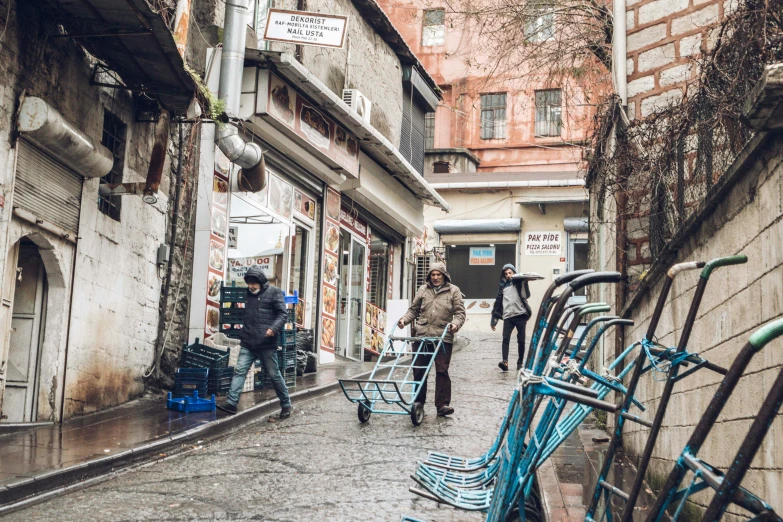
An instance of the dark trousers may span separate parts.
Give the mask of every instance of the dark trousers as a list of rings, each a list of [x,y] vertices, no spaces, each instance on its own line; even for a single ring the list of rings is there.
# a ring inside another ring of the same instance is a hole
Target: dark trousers
[[[443,349],[439,349],[435,357],[434,365],[436,373],[436,383],[435,406],[439,409],[450,404],[451,396],[451,382],[448,372],[452,351],[452,343],[443,343]],[[424,366],[424,368],[413,368],[414,379],[418,381],[425,377],[426,367],[432,358],[433,352],[417,355],[414,362],[414,366]],[[415,401],[421,403],[422,405],[426,403],[427,391],[427,378],[425,378],[417,396]]]
[[[524,359],[525,347],[525,340],[527,316],[525,314],[504,319],[503,324],[502,355],[503,361],[508,361],[510,340],[513,330],[517,328],[518,358],[518,365],[520,365]]]

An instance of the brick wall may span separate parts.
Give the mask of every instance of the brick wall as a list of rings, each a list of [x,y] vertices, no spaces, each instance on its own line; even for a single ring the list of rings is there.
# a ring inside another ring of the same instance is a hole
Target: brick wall
[[[751,333],[767,322],[783,315],[783,206],[783,137],[777,137],[764,147],[755,163],[741,173],[739,181],[703,221],[678,253],[676,262],[703,260],[744,253],[749,259],[748,264],[718,269],[709,281],[690,340],[689,350],[700,354],[718,365],[728,367]],[[754,358],[699,455],[712,465],[726,470],[774,380],[783,367],[783,340],[779,339],[769,345]],[[676,384],[655,450],[647,479],[655,486],[668,474],[721,380],[721,376],[706,370],[702,370]],[[779,512],[783,510],[783,450],[783,415],[778,415],[742,485],[768,502]],[[675,281],[657,331],[658,341],[667,346],[675,346],[679,339],[698,278],[698,271],[681,273]],[[626,345],[643,337],[663,282],[658,281],[629,314],[637,325],[626,329]],[[648,374],[641,382],[636,394],[647,407],[643,417],[652,419],[663,386]],[[647,429],[633,423],[626,423],[625,448],[631,456],[640,456],[646,442]],[[702,494],[695,497],[697,505],[712,496]],[[745,517],[728,516],[723,520],[731,520]]]
[[[627,0],[627,59],[629,115],[636,118],[643,117],[680,99],[687,81],[694,76],[693,58],[712,44],[710,29],[719,22],[730,5],[730,0]]]

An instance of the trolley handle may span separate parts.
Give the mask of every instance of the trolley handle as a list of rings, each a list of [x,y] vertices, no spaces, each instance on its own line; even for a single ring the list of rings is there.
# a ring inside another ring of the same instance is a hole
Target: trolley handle
[[[727,266],[747,263],[748,259],[746,255],[737,255],[735,256],[731,256],[713,259],[707,263],[701,273],[701,277],[708,280],[712,272],[716,269],[723,266]]]
[[[610,311],[610,306],[603,303],[595,303],[587,306],[579,310],[579,316],[582,317],[589,314],[597,313],[601,313]]]
[[[749,342],[757,352],[767,344],[773,340],[783,335],[783,318],[781,318],[765,325],[749,337]]]
[[[622,276],[619,272],[611,271],[604,272],[596,272],[581,276],[568,283],[571,289],[569,296],[575,291],[583,287],[599,283],[616,283],[622,281]]]
[[[707,263],[703,261],[697,261],[695,262],[687,262],[676,264],[671,267],[667,273],[670,279],[674,279],[679,273],[684,271],[703,268]]]
[[[585,269],[583,270],[579,270],[566,273],[558,277],[554,280],[555,286],[560,286],[564,284],[568,283],[582,276],[589,274],[594,273],[594,269]]]

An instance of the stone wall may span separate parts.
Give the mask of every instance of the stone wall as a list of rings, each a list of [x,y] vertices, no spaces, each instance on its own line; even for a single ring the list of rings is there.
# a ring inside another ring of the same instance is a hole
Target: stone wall
[[[738,169],[736,183],[703,218],[678,252],[676,262],[704,260],[744,253],[749,259],[748,264],[721,268],[714,272],[707,287],[690,340],[689,349],[724,367],[728,367],[750,335],[762,325],[783,315],[783,157],[783,137],[777,136],[759,148],[758,157]],[[722,470],[728,467],[774,379],[783,367],[783,340],[777,339],[756,355],[729,401],[699,456]],[[659,485],[671,469],[721,380],[721,376],[706,370],[701,370],[676,384],[655,450],[647,479],[654,486]],[[742,485],[771,504],[778,512],[783,511],[783,452],[780,445],[783,440],[783,415],[777,416]],[[666,346],[675,346],[679,339],[698,278],[697,270],[680,274],[675,280],[657,332],[658,340]],[[644,335],[663,282],[659,279],[629,312],[636,325],[625,332],[627,345]],[[663,383],[656,382],[648,375],[642,381],[636,394],[648,408],[645,418],[653,418]],[[633,423],[626,423],[625,448],[631,456],[639,456],[645,446],[647,429]],[[709,497],[703,494],[695,497],[697,505]],[[724,520],[739,519],[728,515]]]

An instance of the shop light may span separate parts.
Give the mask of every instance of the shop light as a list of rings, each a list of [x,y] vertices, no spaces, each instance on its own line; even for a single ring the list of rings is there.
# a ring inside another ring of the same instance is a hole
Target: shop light
[[[489,244],[490,247],[495,247],[495,245],[493,244]]]
[[[456,248],[456,245],[451,245],[452,248]]]

